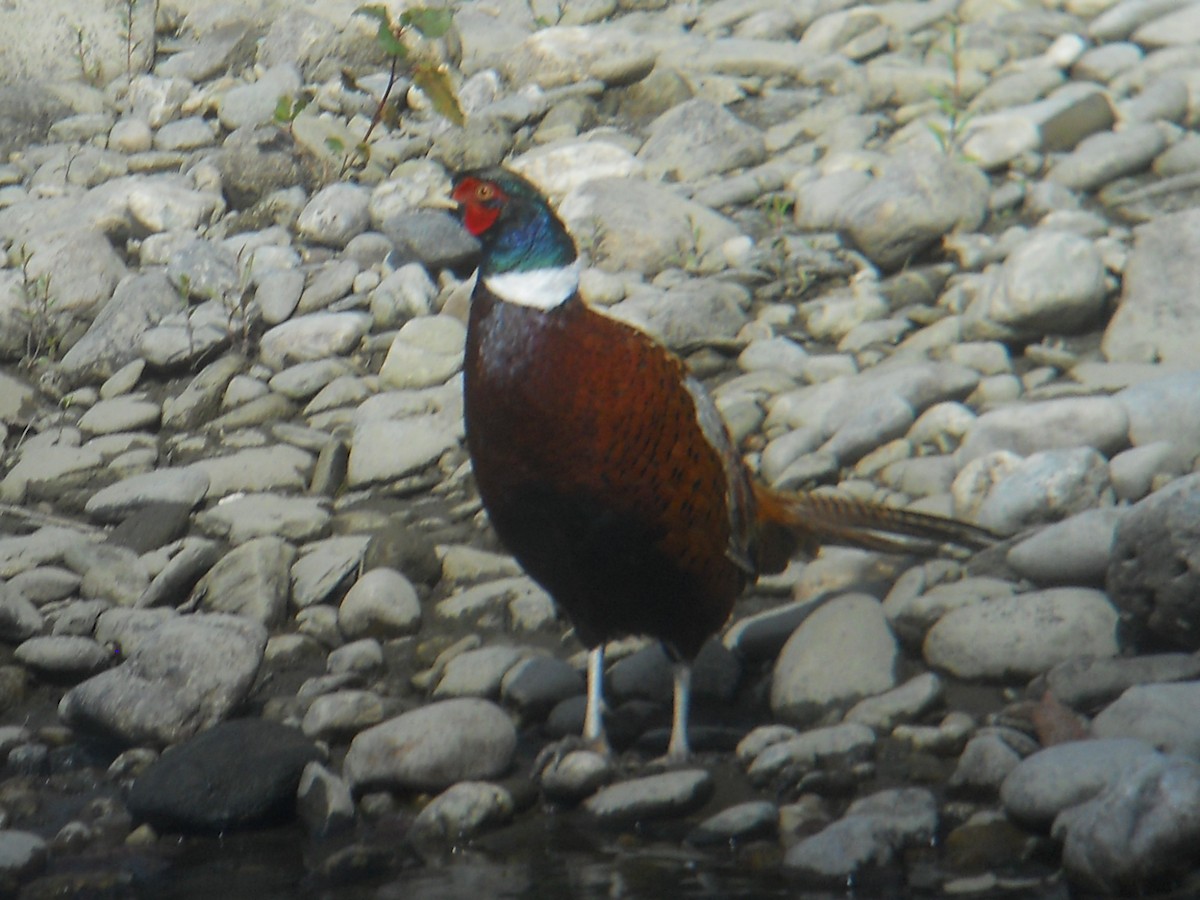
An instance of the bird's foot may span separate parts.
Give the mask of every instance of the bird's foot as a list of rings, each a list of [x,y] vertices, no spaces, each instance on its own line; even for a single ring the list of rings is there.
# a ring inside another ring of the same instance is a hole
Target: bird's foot
[[[545,798],[553,802],[572,804],[578,802],[589,796],[612,779],[614,768],[613,758],[606,742],[573,737],[558,741],[544,748],[535,760],[533,778],[540,786]]]
[[[646,763],[646,768],[655,771],[667,771],[685,767],[694,762],[694,757],[689,747],[669,749],[666,753],[650,760]]]
[[[565,757],[575,752],[589,752],[600,756],[610,762],[613,758],[613,754],[605,736],[602,734],[597,737],[568,736],[548,744],[540,750],[533,762],[533,773],[535,778],[541,778],[548,769],[557,768]]]

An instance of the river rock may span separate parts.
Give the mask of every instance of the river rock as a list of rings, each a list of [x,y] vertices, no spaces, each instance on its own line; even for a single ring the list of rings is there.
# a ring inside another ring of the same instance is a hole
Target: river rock
[[[1018,822],[1031,827],[1048,829],[1055,817],[1062,811],[1091,799],[1119,780],[1122,774],[1144,759],[1160,756],[1151,745],[1141,740],[1122,738],[1076,741],[1056,745],[1037,752],[1020,762],[1006,778],[1001,787],[1000,799],[1008,815]]]
[[[1185,337],[1195,325],[1194,312],[1187,300],[1193,279],[1192,262],[1186,250],[1200,227],[1200,211],[1185,210],[1142,225],[1136,230],[1134,247],[1123,279],[1123,293],[1120,304],[1105,330],[1102,348],[1108,359],[1118,361],[1153,361],[1190,363],[1192,357],[1188,351]],[[1139,129],[1155,129],[1154,125],[1141,125]]]
[[[639,821],[686,816],[702,806],[713,793],[713,777],[705,770],[692,769],[647,776],[614,784],[602,789],[585,801],[582,808],[600,824],[617,827],[631,825]]]
[[[1190,650],[1200,646],[1200,620],[1193,599],[1192,584],[1195,579],[1190,567],[1178,561],[1188,559],[1191,535],[1200,534],[1200,476],[1190,475],[1179,479],[1135,505],[1118,525],[1106,582],[1110,596],[1129,622],[1179,646]]]
[[[1056,664],[1078,656],[1115,656],[1119,649],[1116,636],[1117,612],[1102,592],[1080,588],[1062,588],[994,598],[978,604],[965,606],[947,613],[926,635],[923,652],[928,663],[960,678],[997,680],[1029,677],[1046,672]]]
[[[193,596],[206,611],[235,614],[255,620],[269,628],[278,625],[286,612],[291,590],[290,569],[296,557],[295,547],[276,537],[262,537],[247,541],[224,555],[195,586]]]
[[[219,723],[197,735],[166,750],[161,757],[138,776],[129,792],[128,805],[133,814],[161,829],[208,832],[224,832],[288,820],[295,812],[297,787],[305,767],[319,758],[319,749],[297,730],[269,721],[242,719]]]
[[[1093,733],[1099,737],[1140,739],[1166,752],[1197,756],[1200,752],[1200,729],[1195,724],[1194,711],[1200,707],[1200,682],[1190,681],[1167,684],[1149,684],[1130,687],[1116,700],[1099,713],[1093,721]]]
[[[246,696],[258,671],[268,635],[262,626],[247,620],[224,615],[195,615],[166,621],[144,635],[134,647],[126,648],[127,656],[121,665],[81,683],[63,696],[58,712],[65,722],[80,730],[97,732],[126,744],[169,744],[183,740],[219,722]]]
[[[883,791],[857,800],[848,808],[844,817],[818,833],[795,844],[785,854],[784,865],[789,870],[823,882],[843,882],[866,868],[885,864],[907,848],[928,841],[938,828],[937,804],[931,793],[921,788],[902,788]]]
[[[503,773],[510,764],[516,744],[516,729],[500,708],[485,700],[465,698],[436,702],[382,723],[357,735],[351,745],[343,767],[344,777],[357,789],[386,786],[401,789],[427,791],[441,790],[460,781],[492,778]]]
[[[1055,822],[1054,834],[1063,841],[1063,866],[1072,883],[1107,893],[1141,890],[1144,886],[1187,867],[1181,856],[1200,833],[1200,764],[1190,757],[1153,755],[1139,759],[1113,783],[1093,799],[1064,811]]]
[[[880,604],[866,595],[852,594],[831,601],[813,613],[798,627],[781,652],[774,668],[771,690],[771,706],[775,714],[789,721],[801,724],[818,722],[833,710],[846,707],[866,696],[890,690],[896,683],[895,667],[899,649]]]
[[[414,820],[410,834],[417,845],[455,845],[467,840],[492,827],[504,824],[513,816],[514,800],[507,790],[497,785],[475,781],[463,781],[450,787],[430,801]]]

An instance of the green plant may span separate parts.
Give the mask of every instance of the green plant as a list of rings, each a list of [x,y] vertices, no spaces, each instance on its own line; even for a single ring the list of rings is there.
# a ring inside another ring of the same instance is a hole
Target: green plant
[[[274,122],[281,126],[290,126],[298,115],[308,106],[309,102],[308,98],[293,98],[288,95],[283,95],[278,98],[273,115]]]
[[[76,40],[76,54],[82,76],[88,84],[97,87],[102,84],[102,69],[100,61],[94,58],[95,54],[89,49],[84,30],[82,26],[75,26]]]
[[[768,224],[773,231],[780,231],[790,222],[795,203],[794,198],[788,194],[780,193],[772,193],[760,198],[757,204],[766,215]]]
[[[30,269],[32,254],[23,244],[20,249],[20,260],[22,279],[20,287],[22,303],[18,313],[21,323],[24,347],[21,363],[25,368],[32,368],[40,363],[57,358],[62,336],[59,322],[54,310],[54,299],[51,293],[51,277],[48,272],[34,276]]]
[[[372,134],[384,117],[393,90],[402,70],[409,74],[414,84],[424,92],[437,112],[456,125],[463,125],[465,120],[448,67],[436,60],[431,53],[410,50],[404,39],[407,32],[414,31],[424,39],[435,39],[444,35],[453,23],[452,11],[445,8],[414,7],[404,11],[397,22],[393,22],[387,8],[383,6],[362,6],[355,13],[375,19],[378,24],[376,40],[390,59],[389,79],[371,122],[362,140],[355,149],[359,162],[364,163],[369,160],[368,142]],[[357,162],[351,157],[347,156],[347,165]]]
[[[121,20],[125,33],[126,77],[131,80],[133,76],[133,53],[137,43],[134,38],[135,12],[138,0],[125,0],[124,4],[120,11]]]
[[[973,114],[967,107],[968,99],[964,83],[965,64],[963,56],[962,27],[958,19],[952,17],[940,25],[939,29],[945,40],[944,55],[950,68],[951,78],[948,85],[931,85],[927,90],[937,107],[941,120],[926,123],[945,155],[961,152],[963,137]]]
[[[243,259],[240,251],[238,257],[238,284],[235,290],[222,296],[222,300],[226,310],[227,321],[226,328],[231,341],[240,352],[249,356],[252,349],[259,317],[257,305],[252,303],[250,286],[252,280],[253,258],[247,265],[242,265]]]

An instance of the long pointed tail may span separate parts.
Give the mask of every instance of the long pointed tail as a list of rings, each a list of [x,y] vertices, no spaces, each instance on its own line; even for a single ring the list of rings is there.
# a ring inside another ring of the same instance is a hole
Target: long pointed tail
[[[781,493],[755,485],[763,571],[771,571],[780,566],[798,549],[813,553],[823,544],[829,543],[887,552],[933,554],[946,544],[979,550],[1001,540],[999,536],[984,528],[963,521],[825,493]]]

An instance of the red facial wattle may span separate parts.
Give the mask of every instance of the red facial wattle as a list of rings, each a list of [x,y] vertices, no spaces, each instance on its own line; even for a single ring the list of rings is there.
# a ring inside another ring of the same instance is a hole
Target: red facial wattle
[[[475,236],[480,236],[493,226],[500,213],[500,208],[486,206],[477,202],[466,202],[462,221],[466,230]]]
[[[502,194],[492,183],[473,177],[466,177],[456,186],[452,193],[452,199],[463,208],[463,225],[472,235],[480,236],[493,226],[500,214]]]

